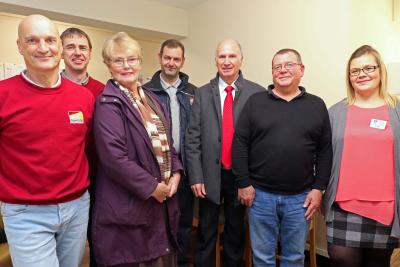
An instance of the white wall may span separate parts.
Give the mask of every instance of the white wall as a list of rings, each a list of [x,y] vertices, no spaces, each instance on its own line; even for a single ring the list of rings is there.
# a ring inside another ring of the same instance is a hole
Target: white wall
[[[101,47],[104,39],[116,31],[129,30],[136,33],[143,48],[144,59],[143,74],[146,78],[159,68],[156,57],[159,47],[159,41],[168,37],[187,37],[184,41],[187,51],[184,71],[190,75],[191,81],[198,85],[206,84],[215,74],[214,55],[215,47],[220,40],[228,37],[237,39],[242,45],[244,53],[244,63],[243,70],[245,77],[266,86],[271,82],[271,60],[274,53],[280,49],[288,47],[297,49],[302,55],[306,70],[302,83],[309,91],[322,97],[329,106],[345,96],[344,72],[348,57],[358,47],[364,44],[370,44],[379,50],[388,64],[392,66],[389,77],[400,77],[400,0],[225,0],[210,0],[188,11],[166,6],[149,0],[84,0],[57,1],[53,0],[0,0],[0,11],[12,11],[17,14],[27,14],[33,9],[44,10],[55,18],[63,18],[70,23],[57,22],[60,32],[75,23],[89,34],[93,43],[93,58],[89,68],[91,74],[104,82],[110,77],[101,59]],[[0,44],[0,62],[23,63],[16,48],[17,28],[21,16],[0,13],[0,25],[2,40]],[[318,247],[323,249],[325,244],[323,221],[319,219]],[[395,4],[393,16],[392,3]]]
[[[302,55],[306,70],[303,83],[307,90],[320,96],[330,105],[336,102],[345,96],[344,79],[345,66],[350,55],[355,49],[363,44],[370,44],[379,50],[387,62],[400,62],[400,13],[392,22],[392,0],[337,0],[333,1],[323,0],[253,0],[249,1],[241,0],[211,0],[190,10],[190,22],[188,38],[184,41],[188,50],[186,65],[186,69],[195,83],[200,85],[205,83],[215,75],[216,70],[213,59],[216,44],[223,38],[231,37],[238,40],[242,45],[244,52],[244,64],[243,68],[244,76],[265,86],[271,83],[271,60],[274,53],[280,49],[288,47],[297,49]]]
[[[125,31],[131,31],[141,39],[154,38],[152,37],[171,35],[183,37],[187,35],[188,27],[188,14],[185,10],[170,6],[165,5],[155,1],[143,0],[117,0],[113,1],[105,0],[70,0],[66,1],[56,0],[0,0],[0,11],[24,15],[35,13],[39,13],[50,17],[54,19],[67,22],[120,31],[123,27]]]
[[[387,63],[397,62],[390,73],[393,77],[400,76],[400,64],[400,5],[398,0],[394,1],[396,5],[394,21],[392,15],[392,0],[278,0],[211,0],[189,11],[190,24],[188,38],[183,41],[187,47],[186,70],[191,76],[192,81],[198,85],[206,84],[216,74],[216,69],[213,58],[217,43],[222,39],[229,37],[236,39],[241,43],[244,54],[244,64],[242,69],[246,77],[265,86],[271,83],[271,60],[275,52],[283,48],[294,48],[300,52],[306,69],[302,83],[308,91],[322,97],[329,106],[345,97],[345,69],[349,56],[355,49],[364,44],[369,44],[378,49]],[[327,256],[326,250],[325,225],[322,218],[318,216],[317,233],[317,247],[318,253]],[[396,79],[399,87],[400,79]]]
[[[60,22],[55,22],[58,28],[60,33],[67,28],[73,26],[78,27],[85,31],[90,37],[93,45],[92,58],[88,68],[91,75],[96,78],[104,82],[108,80],[110,77],[108,70],[102,61],[101,51],[104,40],[116,32],[90,27]],[[0,62],[23,64],[23,58],[19,53],[16,45],[18,24],[24,16],[5,13],[0,13],[0,25],[2,40],[0,43]],[[143,51],[143,64],[142,73],[144,77],[150,77],[159,67],[156,57],[159,49],[159,44],[154,42],[138,40],[142,47]]]

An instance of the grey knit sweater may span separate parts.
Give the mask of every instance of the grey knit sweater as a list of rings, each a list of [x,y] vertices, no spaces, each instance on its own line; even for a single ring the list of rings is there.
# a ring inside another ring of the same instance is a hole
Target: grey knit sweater
[[[333,158],[331,174],[328,186],[324,195],[324,201],[325,219],[327,222],[331,222],[333,218],[332,207],[336,196],[343,146],[343,140],[346,121],[347,108],[348,106],[346,100],[342,100],[342,101],[332,106],[329,110],[329,114],[332,130],[332,136]],[[399,159],[400,153],[400,103],[398,103],[395,109],[389,109],[389,119],[391,128],[392,128],[394,140],[395,186],[395,213],[392,225],[391,236],[398,238],[400,238],[400,208],[399,204],[400,194],[400,163]],[[380,190],[378,186],[376,190]]]

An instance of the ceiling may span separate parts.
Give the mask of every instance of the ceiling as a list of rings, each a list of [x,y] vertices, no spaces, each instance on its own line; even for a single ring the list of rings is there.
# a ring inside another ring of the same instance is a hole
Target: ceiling
[[[200,4],[209,1],[207,0],[153,0],[167,5],[168,5],[184,9],[187,9],[192,8]]]

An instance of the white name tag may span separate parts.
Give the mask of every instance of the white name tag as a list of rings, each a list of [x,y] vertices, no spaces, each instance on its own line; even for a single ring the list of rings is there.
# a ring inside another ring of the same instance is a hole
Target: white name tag
[[[387,121],[376,119],[371,119],[370,126],[372,128],[383,130],[386,128]]]

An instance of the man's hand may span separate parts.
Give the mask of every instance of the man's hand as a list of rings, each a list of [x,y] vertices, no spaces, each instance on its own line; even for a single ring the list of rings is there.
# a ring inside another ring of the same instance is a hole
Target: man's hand
[[[253,201],[255,197],[255,189],[250,184],[250,186],[243,188],[238,189],[238,201],[242,204],[248,207],[251,207],[253,203]]]
[[[168,186],[170,186],[170,191],[168,195],[168,197],[172,197],[177,191],[178,186],[180,181],[181,176],[180,172],[175,172],[171,178],[170,178],[168,182]]]
[[[304,208],[307,208],[307,210],[305,214],[305,218],[308,220],[310,220],[313,216],[316,211],[320,211],[320,208],[322,200],[322,193],[320,190],[316,189],[312,189],[308,194],[303,205]]]
[[[191,185],[191,189],[192,189],[194,195],[199,198],[205,198],[206,194],[204,183],[199,183]]]
[[[159,202],[162,203],[165,201],[169,193],[171,188],[164,183],[166,182],[159,182],[156,188],[151,195],[154,198]]]

